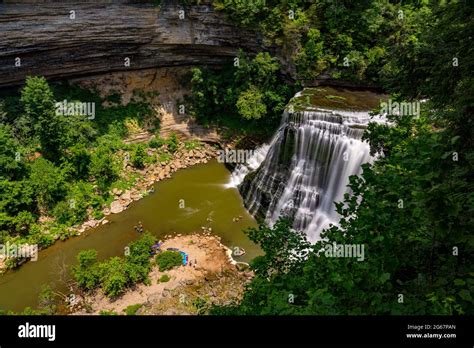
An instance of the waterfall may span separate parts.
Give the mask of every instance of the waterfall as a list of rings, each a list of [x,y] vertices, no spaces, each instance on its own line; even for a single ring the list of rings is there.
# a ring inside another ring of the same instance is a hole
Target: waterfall
[[[237,187],[241,184],[248,173],[255,171],[259,167],[266,157],[267,154],[270,147],[271,146],[267,144],[263,144],[263,145],[259,147],[254,151],[252,156],[246,160],[246,162],[238,165],[232,173],[231,176],[230,181],[227,185],[227,187]]]
[[[294,229],[305,231],[309,241],[314,242],[320,239],[320,233],[331,224],[337,224],[339,219],[334,202],[343,201],[344,194],[348,191],[349,176],[361,173],[361,165],[371,160],[369,144],[360,139],[370,119],[368,112],[354,112],[338,110],[312,109],[311,111],[285,112],[280,126],[269,145],[263,145],[247,163],[236,168],[232,176],[232,185],[239,185],[246,207],[253,215],[263,218],[271,226],[282,216],[292,217]]]

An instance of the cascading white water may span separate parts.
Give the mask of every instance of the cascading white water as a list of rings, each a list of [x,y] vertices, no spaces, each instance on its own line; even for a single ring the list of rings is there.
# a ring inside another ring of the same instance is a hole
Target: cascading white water
[[[252,164],[238,166],[233,174],[233,184],[239,184],[246,205],[251,214],[263,217],[269,225],[273,225],[280,216],[287,216],[293,219],[293,228],[306,232],[309,241],[314,242],[319,239],[322,230],[332,224],[337,224],[339,219],[334,202],[342,201],[345,194],[348,190],[349,176],[361,173],[361,165],[371,159],[369,145],[360,139],[370,119],[368,112],[355,112],[336,110],[315,109],[314,111],[305,111],[290,113],[285,112],[281,125],[271,142],[258,152],[260,157],[252,159]],[[242,180],[247,174],[257,169],[253,177]]]
[[[232,173],[231,176],[230,181],[227,185],[227,187],[236,187],[242,183],[247,174],[259,168],[261,164],[265,159],[269,149],[271,145],[265,144],[257,148],[253,153],[251,157],[247,159],[245,163],[239,164]]]

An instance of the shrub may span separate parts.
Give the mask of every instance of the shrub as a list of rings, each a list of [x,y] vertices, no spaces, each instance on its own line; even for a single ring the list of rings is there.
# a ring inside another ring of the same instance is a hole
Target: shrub
[[[56,219],[58,223],[66,225],[71,226],[77,223],[80,223],[86,219],[87,215],[86,207],[77,206],[74,200],[74,205],[71,204],[71,202],[61,201],[55,207],[52,212],[52,214]]]
[[[118,177],[118,169],[111,152],[109,148],[101,144],[93,153],[91,157],[91,161],[89,165],[89,170],[90,174],[94,176],[98,183],[101,188],[103,189]]]
[[[66,182],[62,171],[51,162],[41,157],[35,160],[31,166],[30,182],[35,192],[39,206],[49,210],[51,208],[66,195]]]
[[[151,139],[148,145],[152,148],[159,148],[166,144],[166,140],[158,136],[152,139]]]
[[[100,277],[102,288],[105,294],[110,297],[116,297],[124,292],[126,286],[128,282],[128,278],[126,274],[125,268],[125,264],[124,260],[118,257],[113,257],[108,261],[100,264],[99,269]]]
[[[112,315],[118,315],[118,313],[114,311],[111,311],[103,310],[99,312],[99,315],[107,316]]]
[[[132,160],[132,164],[135,168],[140,169],[144,168],[145,160],[147,155],[144,146],[140,144],[136,148],[132,155],[131,162]]]
[[[165,274],[163,275],[159,278],[159,282],[163,282],[161,283],[167,282],[171,279],[169,275]]]
[[[178,266],[182,265],[182,257],[180,253],[175,251],[164,251],[156,256],[156,263],[158,266],[160,271],[166,271]]]
[[[173,153],[177,151],[178,147],[179,139],[178,139],[176,134],[174,133],[172,133],[168,139],[167,142],[167,146],[169,151]]]
[[[202,145],[201,144],[198,140],[188,140],[190,141],[185,141],[184,144],[186,150],[190,150],[198,148]]]
[[[73,276],[76,281],[80,287],[84,289],[89,290],[96,288],[99,284],[99,275],[97,263],[97,251],[92,249],[88,249],[80,252],[77,256],[78,265],[73,267]]]
[[[46,314],[52,315],[56,312],[55,295],[53,289],[48,285],[42,285],[40,295],[39,293],[38,300],[39,304],[38,305],[39,310],[43,311]]]
[[[125,291],[126,287],[139,282],[149,283],[148,274],[151,270],[150,255],[150,249],[157,239],[147,231],[140,239],[129,244],[129,253],[125,258],[115,257],[101,263],[97,263],[97,251],[93,250],[89,250],[81,251],[77,257],[79,265],[73,268],[73,275],[80,287],[87,290],[92,289],[100,285],[108,297],[116,297]]]

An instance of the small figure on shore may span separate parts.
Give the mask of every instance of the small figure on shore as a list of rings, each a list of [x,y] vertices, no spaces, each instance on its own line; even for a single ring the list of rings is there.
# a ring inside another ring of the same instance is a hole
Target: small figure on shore
[[[135,229],[138,233],[142,233],[143,231],[143,225],[141,221],[139,221],[137,226],[134,227]]]

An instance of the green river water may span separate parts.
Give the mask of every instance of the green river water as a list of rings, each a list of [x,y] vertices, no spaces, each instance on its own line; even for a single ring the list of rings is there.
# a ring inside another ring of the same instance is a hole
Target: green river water
[[[172,178],[156,183],[154,193],[134,203],[125,211],[116,215],[109,215],[107,218],[111,223],[89,230],[81,235],[56,244],[40,252],[37,261],[28,262],[15,271],[10,272],[0,277],[0,309],[22,311],[26,306],[36,307],[38,295],[43,284],[50,284],[61,290],[65,290],[63,283],[59,280],[62,268],[75,264],[75,257],[79,251],[92,248],[97,250],[100,259],[123,254],[125,245],[139,236],[133,227],[141,220],[145,229],[161,238],[168,234],[179,233],[183,234],[201,231],[201,226],[211,227],[213,233],[221,237],[224,244],[230,247],[238,246],[246,249],[246,254],[236,260],[247,261],[260,253],[260,249],[248,239],[242,230],[257,225],[255,220],[244,208],[242,199],[236,188],[230,188],[225,185],[229,181],[230,173],[224,165],[214,160],[206,164],[197,165],[174,173]],[[232,222],[233,218],[241,215],[242,219],[238,222]],[[180,208],[180,200],[184,200],[185,208]],[[209,217],[213,222],[207,221]]]

